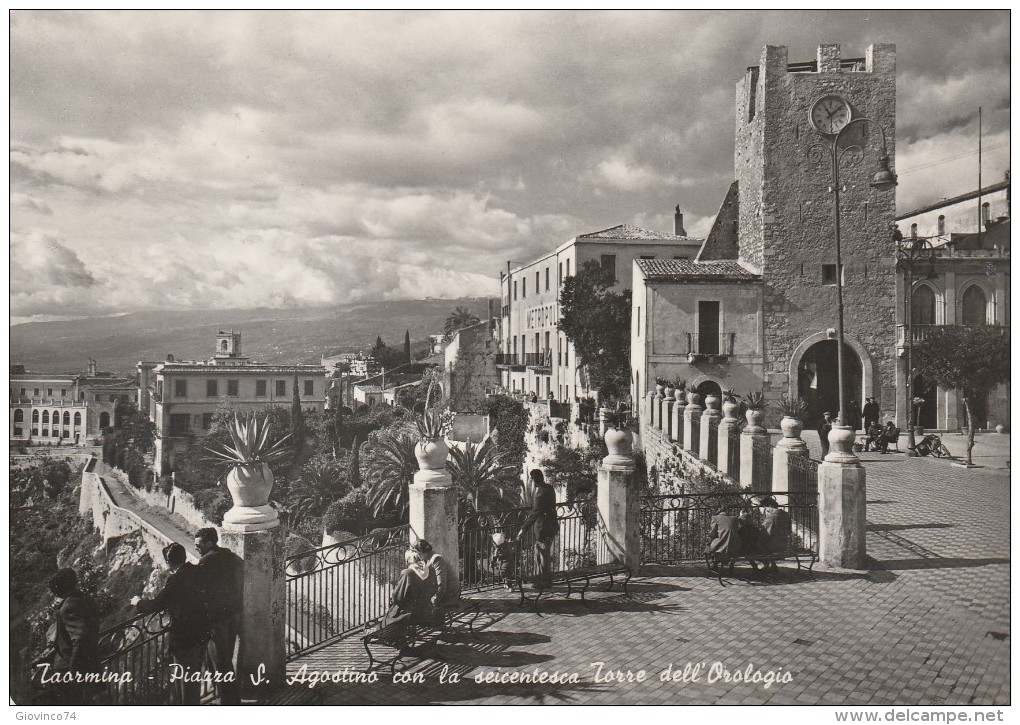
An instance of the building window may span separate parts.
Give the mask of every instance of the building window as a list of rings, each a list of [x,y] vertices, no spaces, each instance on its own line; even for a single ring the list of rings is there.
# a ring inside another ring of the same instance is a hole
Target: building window
[[[53,393],[53,389],[49,388],[47,390],[47,395],[48,397],[52,397]]]
[[[218,380],[207,380],[207,384],[206,397],[218,397]]]
[[[14,423],[24,423],[24,411],[21,409],[16,409],[14,413]]]
[[[985,294],[979,286],[975,285],[971,285],[965,291],[962,297],[962,319],[961,321],[963,325],[982,325],[987,324],[987,299]]]
[[[51,437],[55,438],[59,437],[59,431],[57,428],[53,428],[51,432]]]
[[[541,289],[540,282],[540,272],[536,270],[535,274],[536,276],[535,287],[535,291],[537,295]]]
[[[70,424],[70,414],[68,411],[64,411],[62,419],[62,422],[64,426],[69,426]]]
[[[566,275],[567,277],[571,276],[570,267],[570,259],[566,259]]]
[[[78,429],[81,425],[81,414],[80,412],[76,412],[74,416],[74,426]]]
[[[546,266],[545,271],[545,290],[548,291],[550,290],[550,268]]]
[[[39,430],[37,427],[33,427],[31,433],[31,435],[36,436],[40,435],[39,434]]]
[[[66,389],[61,389],[61,397],[65,397],[66,395]]]
[[[937,233],[940,237],[945,234],[945,215],[940,215],[937,220]]]
[[[615,284],[616,276],[616,255],[601,255],[601,268],[607,279]]]
[[[21,388],[20,391],[21,396],[25,396],[26,394],[26,388]]]
[[[990,202],[983,202],[981,210],[981,222],[983,226],[987,227],[991,219],[990,214]]]
[[[22,427],[18,426],[14,426],[14,436],[17,437],[22,437],[23,435],[23,431]]]
[[[911,324],[916,325],[935,325],[936,303],[936,298],[932,289],[928,285],[923,285],[914,290],[911,301]]]
[[[910,236],[912,239],[916,239],[918,235],[918,223],[912,223],[910,229]]]
[[[33,424],[38,423],[39,421],[39,411],[37,410],[33,410],[32,413],[32,420]]]
[[[263,397],[267,396],[267,380],[256,380],[256,397]]]
[[[275,386],[275,392],[276,396],[286,396],[286,380],[277,380]]]
[[[720,312],[720,301],[698,301],[698,342],[696,350],[698,353],[712,355],[719,354]]]
[[[517,280],[513,280],[513,299],[516,300],[518,299],[518,287]]]
[[[563,274],[563,264],[561,261],[558,265],[558,285],[562,284]]]
[[[205,431],[211,429],[212,425],[213,417],[213,413],[207,412],[202,414],[202,427]]]
[[[42,422],[44,425],[48,425],[50,421],[49,412],[48,410],[44,410],[42,416]]]
[[[39,388],[35,388],[34,391],[34,396],[39,396],[40,394],[40,390]]]
[[[187,434],[190,429],[190,414],[170,414],[170,434],[171,436]]]
[[[181,398],[183,397],[187,397],[187,380],[175,380],[174,385],[175,397]]]
[[[522,284],[522,289],[521,296],[522,298],[526,298],[526,286],[527,280],[528,279],[524,278],[521,280]]]
[[[239,397],[239,381],[235,379],[227,380],[227,393],[228,397]]]
[[[304,396],[314,396],[314,380],[304,380]]]
[[[822,265],[822,285],[837,285],[836,269],[836,265],[832,264],[825,265]],[[841,271],[845,273],[845,269],[841,267]]]
[[[115,395],[110,395],[109,398],[109,402],[117,403],[118,397]]]
[[[639,338],[641,334],[641,309],[639,306],[637,310],[636,327],[636,333]]]
[[[546,330],[545,335],[545,347],[543,352],[546,357],[551,356],[551,351],[550,332]]]

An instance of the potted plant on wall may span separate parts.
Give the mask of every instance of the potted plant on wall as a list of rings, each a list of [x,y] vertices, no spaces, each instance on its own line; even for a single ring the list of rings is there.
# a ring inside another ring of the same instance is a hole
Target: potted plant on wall
[[[914,434],[916,438],[924,435],[924,429],[919,423],[919,412],[922,405],[926,402],[924,398],[916,395],[912,400],[912,424],[914,428]]]
[[[219,448],[207,447],[216,464],[231,466],[226,478],[226,484],[234,506],[224,514],[223,523],[244,524],[268,524],[276,521],[278,517],[276,510],[269,505],[269,498],[274,482],[270,464],[289,454],[288,435],[270,443],[270,426],[268,416],[260,421],[254,414],[244,419],[235,413],[233,422],[228,428],[231,442],[219,444]]]
[[[632,453],[633,439],[633,433],[631,429],[634,423],[629,406],[625,403],[620,402],[605,412],[604,417],[606,428],[604,438],[609,455],[628,455]]]
[[[444,468],[446,464],[449,448],[444,439],[451,430],[455,414],[448,409],[427,410],[415,418],[415,426],[420,439],[415,448],[415,456],[421,469],[426,470],[438,470]]]
[[[655,377],[655,387],[657,395],[663,396],[668,382],[666,378],[662,377]]]
[[[737,419],[740,407],[739,401],[739,397],[732,388],[722,391],[722,410],[726,419]]]
[[[785,438],[799,438],[803,428],[803,422],[808,410],[807,404],[802,398],[784,394],[780,398],[778,407],[783,417],[780,424]]]
[[[749,427],[761,428],[764,420],[765,404],[764,393],[753,391],[746,394],[745,399],[747,407],[746,418]]]

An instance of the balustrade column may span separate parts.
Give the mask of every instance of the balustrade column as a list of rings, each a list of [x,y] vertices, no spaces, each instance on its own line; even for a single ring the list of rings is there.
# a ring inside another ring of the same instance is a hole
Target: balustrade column
[[[740,419],[735,416],[740,407],[730,399],[723,402],[722,407],[723,415],[718,428],[718,441],[717,467],[722,474],[733,474],[730,470],[730,447],[734,444],[731,440],[732,431],[739,426]]]
[[[719,409],[720,400],[718,396],[712,395],[706,395],[705,402],[705,408],[701,415],[700,422],[700,440],[699,449],[701,453],[701,457],[706,460],[711,460],[711,453],[710,448],[712,428],[713,423],[719,420],[721,416]]]
[[[243,575],[242,608],[239,630],[239,642],[236,673],[242,696],[249,698],[257,697],[259,688],[251,681],[261,679],[264,688],[283,684],[286,673],[286,626],[287,598],[285,569],[287,528],[277,520],[265,523],[223,523],[220,544],[241,558]]]
[[[769,443],[769,433],[761,424],[764,418],[764,411],[752,409],[747,411],[746,415],[747,425],[742,432],[740,440],[740,483],[742,487],[756,490],[765,482],[756,480],[754,461],[754,447],[756,442]]]
[[[671,428],[674,433],[674,440],[683,448],[685,440],[684,433],[684,414],[686,407],[686,400],[685,393],[681,391],[676,394],[676,400],[672,411]]]
[[[809,458],[809,453],[807,445],[800,437],[803,427],[802,422],[792,417],[784,417],[781,422],[781,427],[784,437],[778,441],[773,451],[772,462],[772,490],[778,503],[782,506],[788,504],[788,497],[780,494],[788,493],[793,488],[791,479],[794,474],[789,463],[791,457]]]
[[[854,432],[850,427],[834,425],[829,434],[830,449],[818,471],[819,501],[819,558],[823,565],[845,569],[864,569],[866,565],[866,472],[852,451]]]
[[[667,387],[665,396],[661,406],[660,427],[666,434],[667,440],[672,440],[672,410],[675,404],[674,389]]]
[[[458,501],[451,474],[446,466],[449,449],[444,440],[441,438],[417,443],[415,453],[420,470],[414,474],[413,482],[409,487],[409,508],[410,538],[412,545],[419,539],[425,539],[432,547],[434,552],[446,561],[445,573],[449,576],[450,583],[459,587],[460,577],[460,560],[458,540]]]
[[[628,446],[626,450],[612,453],[604,458],[598,470],[597,503],[600,520],[605,528],[607,546],[610,556],[616,561],[630,565],[636,571],[640,564],[640,539],[639,532],[640,510],[640,488],[633,474],[636,467],[634,457]]]
[[[700,445],[700,433],[696,431],[700,424],[701,417],[703,410],[699,402],[700,395],[696,393],[688,393],[688,404],[685,409],[684,414],[684,436],[685,446],[689,451],[695,455],[699,455]]]

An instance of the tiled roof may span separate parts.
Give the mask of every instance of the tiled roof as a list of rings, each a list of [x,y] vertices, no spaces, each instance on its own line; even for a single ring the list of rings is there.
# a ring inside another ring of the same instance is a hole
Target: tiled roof
[[[690,241],[703,241],[693,237],[679,236],[672,234],[647,230],[627,224],[623,224],[607,229],[577,236],[578,239],[622,239],[645,240]]]
[[[759,281],[762,277],[743,268],[736,260],[712,260],[699,262],[687,260],[663,259],[640,259],[636,261],[646,279],[685,279]]]

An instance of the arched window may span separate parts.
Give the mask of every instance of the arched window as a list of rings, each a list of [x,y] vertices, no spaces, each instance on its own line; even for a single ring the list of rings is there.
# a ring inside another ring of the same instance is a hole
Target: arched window
[[[81,414],[80,412],[76,412],[74,416],[74,425],[76,428],[81,426]]]
[[[62,422],[64,426],[69,426],[70,424],[70,414],[68,411],[64,411],[62,419]]]
[[[984,292],[979,286],[975,284],[967,288],[964,293],[962,299],[962,317],[961,321],[963,325],[982,325],[987,324],[987,299]]]
[[[937,234],[941,236],[941,235],[945,235],[945,215],[939,215],[937,222]]]
[[[913,240],[917,238],[918,227],[917,223],[912,223],[910,229],[910,235]]]
[[[911,302],[911,323],[914,325],[934,325],[936,312],[936,299],[933,290],[927,285],[921,285],[914,290]]]
[[[16,409],[14,413],[14,423],[24,423],[24,411],[21,409]]]
[[[39,419],[40,415],[38,410],[37,409],[32,411],[32,421],[34,424],[39,422]]]
[[[981,213],[981,222],[983,226],[987,227],[991,219],[990,216],[990,202],[984,202],[982,206]]]
[[[221,351],[226,352],[228,349],[228,342],[224,339],[221,343]]]
[[[49,412],[48,410],[44,410],[42,416],[42,422],[45,426],[49,424]]]

